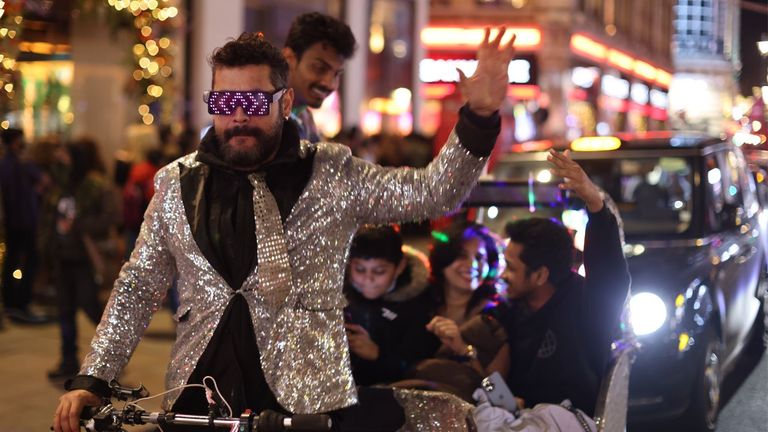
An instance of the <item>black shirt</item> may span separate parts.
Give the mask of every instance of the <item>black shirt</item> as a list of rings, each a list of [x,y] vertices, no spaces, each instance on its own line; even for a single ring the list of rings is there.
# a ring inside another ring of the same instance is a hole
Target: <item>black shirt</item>
[[[524,399],[528,408],[540,403],[559,403],[569,398],[574,406],[592,416],[603,376],[611,359],[610,344],[617,334],[624,302],[627,296],[630,278],[622,250],[616,219],[606,206],[599,212],[590,214],[586,233],[584,254],[586,279],[575,273],[557,287],[553,296],[541,309],[532,313],[523,301],[512,302],[502,321],[507,329],[511,361],[507,383],[514,394]]]

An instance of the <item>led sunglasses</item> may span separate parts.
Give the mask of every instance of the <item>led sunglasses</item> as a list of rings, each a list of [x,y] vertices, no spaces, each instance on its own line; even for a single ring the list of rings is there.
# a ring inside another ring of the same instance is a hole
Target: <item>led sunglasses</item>
[[[280,99],[287,89],[282,88],[271,92],[258,90],[248,91],[205,91],[203,97],[204,102],[207,104],[209,114],[216,115],[232,115],[236,110],[238,106],[243,108],[246,115],[253,116],[267,116],[270,112],[270,105],[274,102]]]

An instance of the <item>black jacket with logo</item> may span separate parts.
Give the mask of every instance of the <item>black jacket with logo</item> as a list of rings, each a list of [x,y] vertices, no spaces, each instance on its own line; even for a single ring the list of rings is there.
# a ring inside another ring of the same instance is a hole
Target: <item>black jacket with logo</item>
[[[351,323],[360,325],[368,331],[371,338],[379,347],[380,355],[378,359],[373,361],[363,359],[350,350],[353,376],[357,385],[369,385],[393,382],[404,378],[404,373],[418,361],[432,356],[440,345],[439,339],[425,329],[430,317],[425,296],[428,272],[422,258],[415,254],[406,252],[405,256],[408,261],[406,269],[398,279],[394,290],[375,300],[366,299],[354,288],[347,284],[344,289],[349,304],[345,309],[345,321]]]
[[[542,402],[558,404],[565,399],[570,399],[573,405],[592,416],[602,379],[611,358],[610,344],[618,332],[623,306],[628,293],[630,278],[622,249],[616,217],[605,206],[600,212],[590,214],[585,238],[584,259],[586,278],[574,273],[558,288],[552,298],[538,311],[531,313],[522,301],[513,302],[502,318],[507,330],[510,348],[511,366],[507,382],[515,396],[523,398],[528,408]]]

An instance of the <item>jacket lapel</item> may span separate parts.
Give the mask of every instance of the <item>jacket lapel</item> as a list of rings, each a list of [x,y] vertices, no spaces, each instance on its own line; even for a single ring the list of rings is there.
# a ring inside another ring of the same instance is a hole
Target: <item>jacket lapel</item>
[[[226,272],[221,262],[218,257],[214,252],[209,239],[205,232],[206,227],[204,210],[206,205],[204,191],[205,181],[210,169],[206,164],[196,164],[192,167],[179,163],[179,176],[181,196],[189,226],[193,237],[203,255],[208,261],[217,273],[224,278],[231,288],[233,282],[224,276]]]

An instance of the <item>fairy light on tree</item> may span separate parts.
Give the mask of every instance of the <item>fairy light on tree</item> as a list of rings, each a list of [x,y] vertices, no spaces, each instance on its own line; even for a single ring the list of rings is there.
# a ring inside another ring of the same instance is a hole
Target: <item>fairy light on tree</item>
[[[23,0],[18,0],[12,1],[0,1],[0,112],[2,116],[0,123],[0,128],[7,129],[12,125],[8,114],[18,111],[21,103],[21,97],[17,96],[20,88],[20,78],[17,68],[16,61],[19,51],[19,44],[21,31]]]
[[[179,23],[174,19],[180,12],[172,0],[107,0],[108,5],[119,12],[132,15],[136,38],[132,51],[135,64],[132,74],[135,89],[140,103],[137,112],[143,122],[148,125],[157,121],[168,124],[172,121],[174,108],[173,97],[175,89],[173,62],[178,48],[171,37]]]

